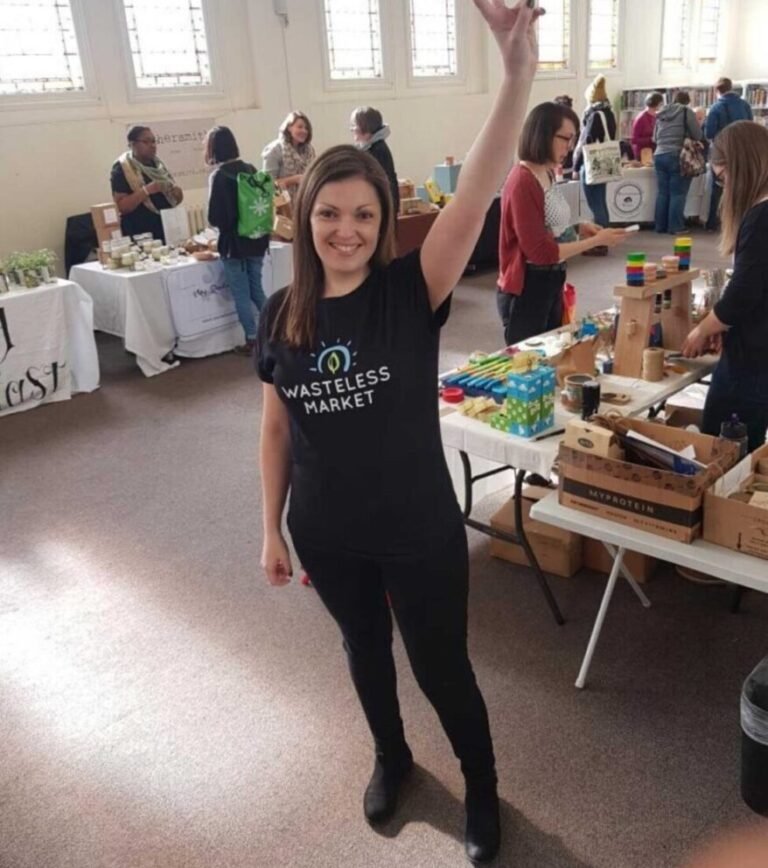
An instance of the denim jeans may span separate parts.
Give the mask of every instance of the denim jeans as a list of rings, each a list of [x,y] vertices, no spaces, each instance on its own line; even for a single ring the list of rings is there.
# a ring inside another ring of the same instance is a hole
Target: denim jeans
[[[610,223],[606,195],[606,184],[587,184],[585,180],[585,172],[582,167],[581,174],[581,182],[589,207],[592,212],[595,223],[602,227],[607,227]]]
[[[719,435],[722,422],[730,420],[733,414],[737,414],[739,418],[747,427],[749,442],[749,451],[753,451],[765,442],[768,425],[768,371],[750,366],[735,366],[726,348],[712,376],[712,380],[705,403],[701,432],[715,436]]]
[[[684,212],[686,199],[691,182],[690,178],[683,177],[680,172],[679,154],[676,152],[653,156],[658,186],[655,213],[655,228],[658,233],[668,233],[676,234],[685,230],[685,221]]]
[[[226,278],[235,303],[237,314],[245,333],[246,340],[255,340],[257,332],[256,323],[252,307],[252,302],[260,312],[266,303],[266,297],[262,288],[262,273],[263,257],[248,257],[244,258],[222,258]]]
[[[710,207],[706,227],[709,230],[716,231],[720,228],[719,212],[719,208],[722,192],[721,188],[716,182],[710,165],[708,172],[707,182],[711,192]]]

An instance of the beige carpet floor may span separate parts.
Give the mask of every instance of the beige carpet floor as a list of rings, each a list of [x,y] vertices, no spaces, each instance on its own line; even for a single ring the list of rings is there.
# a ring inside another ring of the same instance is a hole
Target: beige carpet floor
[[[0,868],[332,868],[434,868],[464,864],[462,778],[435,716],[418,690],[396,642],[404,719],[419,767],[395,821],[378,833],[363,822],[360,798],[371,768],[371,744],[348,679],[339,638],[313,591],[298,584],[272,590],[260,576],[260,498],[256,450],[261,401],[258,383],[245,359],[231,355],[185,362],[175,371],[146,380],[115,338],[99,337],[103,387],[98,392],[0,420]],[[729,590],[692,585],[667,568],[647,587],[654,606],[644,611],[627,587],[619,586],[593,665],[589,688],[581,693],[572,686],[604,585],[591,573],[552,582],[568,624],[556,627],[529,570],[490,559],[487,539],[471,532],[471,651],[495,734],[504,811],[504,845],[496,865],[523,868],[662,868],[676,865],[701,837],[751,816],[739,798],[739,697],[742,680],[767,650],[768,598],[747,593],[740,615],[728,613]],[[462,282],[443,341],[444,366],[501,342],[490,273]],[[583,311],[605,307],[623,271],[623,256],[579,260],[570,268]],[[698,264],[721,264],[711,236],[697,233],[693,253]],[[670,248],[672,239],[643,232],[633,245],[656,257]]]

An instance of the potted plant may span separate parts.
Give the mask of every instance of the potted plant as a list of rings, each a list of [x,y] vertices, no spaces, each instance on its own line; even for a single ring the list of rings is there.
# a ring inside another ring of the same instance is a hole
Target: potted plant
[[[55,282],[56,279],[53,270],[57,257],[54,251],[45,248],[36,251],[30,254],[34,263],[34,267],[39,277],[43,283]]]

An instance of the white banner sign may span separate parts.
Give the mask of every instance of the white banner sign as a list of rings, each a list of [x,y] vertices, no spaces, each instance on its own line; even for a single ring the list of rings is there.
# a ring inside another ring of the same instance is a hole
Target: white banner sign
[[[215,261],[164,271],[163,275],[166,285],[174,327],[178,337],[184,341],[210,332],[229,327],[238,322],[234,301],[226,281],[223,267],[220,261]]]
[[[217,123],[211,118],[200,119],[151,122],[151,128],[157,140],[157,155],[170,171],[178,185],[184,190],[207,188],[210,169],[204,165],[204,141],[206,133]]]
[[[0,416],[31,408],[44,403],[69,399],[71,395],[71,381],[67,349],[67,334],[63,292],[40,289],[0,296]]]

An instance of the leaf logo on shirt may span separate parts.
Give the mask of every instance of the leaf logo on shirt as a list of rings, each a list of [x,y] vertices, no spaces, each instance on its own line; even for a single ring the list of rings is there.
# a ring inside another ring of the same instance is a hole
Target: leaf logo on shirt
[[[337,342],[329,347],[322,340],[320,352],[310,354],[315,361],[315,366],[310,368],[312,372],[334,376],[340,373],[347,374],[356,363],[357,352],[350,350],[351,340],[344,344],[337,337]]]

